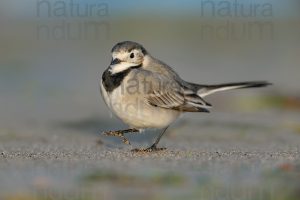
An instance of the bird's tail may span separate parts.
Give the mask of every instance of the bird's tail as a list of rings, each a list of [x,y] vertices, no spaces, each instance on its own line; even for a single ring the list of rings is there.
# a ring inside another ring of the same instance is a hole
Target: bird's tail
[[[196,86],[197,91],[197,95],[201,96],[199,97],[204,97],[208,95],[212,94],[216,92],[228,90],[238,89],[245,88],[251,88],[264,87],[270,85],[271,85],[271,83],[264,81],[253,81],[249,82],[241,82],[231,83],[212,85],[201,85],[193,84],[195,88]]]

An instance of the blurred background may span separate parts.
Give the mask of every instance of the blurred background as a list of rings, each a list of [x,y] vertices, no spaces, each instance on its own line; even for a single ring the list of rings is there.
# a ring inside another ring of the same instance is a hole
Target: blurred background
[[[66,0],[1,0],[0,5],[0,151],[2,155],[0,165],[0,192],[7,191],[7,188],[27,188],[29,182],[34,186],[48,187],[51,177],[56,177],[62,183],[61,176],[67,172],[70,166],[77,167],[72,177],[76,177],[87,166],[79,164],[66,165],[65,160],[73,160],[65,155],[58,155],[61,147],[65,147],[71,155],[80,161],[86,158],[84,152],[94,151],[86,148],[76,154],[72,150],[81,145],[85,147],[98,138],[97,134],[104,130],[126,127],[110,113],[100,96],[99,83],[102,73],[109,65],[111,59],[110,50],[119,41],[130,40],[141,43],[153,56],[162,60],[174,68],[182,78],[193,82],[207,84],[259,80],[266,80],[274,84],[268,88],[236,91],[211,96],[206,99],[213,104],[214,108],[211,115],[189,114],[180,119],[170,131],[170,137],[178,137],[177,144],[185,138],[184,134],[190,135],[190,140],[185,141],[185,147],[199,148],[197,144],[191,145],[193,141],[204,142],[201,151],[206,151],[205,147],[218,148],[221,142],[225,149],[249,144],[249,137],[256,149],[264,151],[266,147],[271,151],[283,147],[295,150],[291,157],[299,161],[300,105],[300,85],[299,81],[300,69],[300,2],[296,0],[235,0],[221,1],[215,0],[161,1],[155,0],[150,2],[136,1]],[[130,185],[132,179],[139,184],[141,176],[144,185],[155,184],[162,179],[153,178],[152,174],[158,174],[151,171],[146,183],[143,170],[138,177],[127,176],[119,178]],[[185,174],[179,177],[168,174],[164,176],[168,181],[161,183],[163,187],[171,189],[190,179]],[[114,197],[109,186],[112,179],[119,181],[114,175],[95,172],[109,197]],[[225,182],[229,179],[238,185],[240,181],[232,180],[227,175],[219,179],[213,174],[221,168],[218,164],[209,176]],[[100,165],[102,157],[90,157],[96,160],[93,167],[114,165],[112,159],[107,159],[106,164]],[[49,160],[55,159],[56,155],[61,161],[55,169]],[[241,132],[246,134],[246,139],[236,139]],[[259,177],[265,166],[259,165],[259,173],[254,173]],[[40,166],[36,173],[30,170],[32,166]],[[117,194],[128,194],[128,191],[118,190]],[[100,147],[94,147],[96,152],[105,151]],[[221,192],[227,191],[224,185],[220,184]],[[112,140],[108,141],[111,146],[119,140]],[[145,135],[138,140],[149,141]],[[30,192],[25,192],[28,199],[32,197]],[[38,159],[31,159],[30,154],[36,155]],[[197,137],[193,136],[196,130],[200,132]],[[162,199],[170,197],[168,191]],[[170,186],[168,180],[177,182]],[[43,143],[39,147],[30,144]],[[103,185],[102,178],[109,182]],[[137,160],[137,166],[144,165]],[[295,167],[286,164],[287,169]],[[16,198],[26,198],[19,194]],[[200,189],[196,183],[195,191]],[[51,146],[60,143],[57,148]],[[230,166],[228,170],[236,171]],[[169,146],[177,146],[171,142]],[[38,152],[45,152],[41,156]],[[201,139],[210,141],[206,143]],[[186,166],[186,170],[192,169]],[[288,157],[282,156],[283,160]],[[193,193],[195,197],[199,194]]]

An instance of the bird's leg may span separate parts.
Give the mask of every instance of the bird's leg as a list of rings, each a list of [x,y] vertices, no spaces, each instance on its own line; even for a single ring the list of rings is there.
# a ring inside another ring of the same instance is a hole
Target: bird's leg
[[[126,133],[135,132],[139,132],[139,130],[137,129],[124,129],[126,130],[111,131],[103,132],[103,135],[108,136],[114,136],[122,138],[123,143],[130,145],[130,143],[128,139],[123,135]]]
[[[159,135],[155,141],[154,144],[153,143],[150,147],[143,149],[134,149],[131,151],[136,152],[150,152],[159,151],[166,150],[166,148],[158,148],[157,145],[159,142],[161,138],[166,131],[168,127],[166,127]]]

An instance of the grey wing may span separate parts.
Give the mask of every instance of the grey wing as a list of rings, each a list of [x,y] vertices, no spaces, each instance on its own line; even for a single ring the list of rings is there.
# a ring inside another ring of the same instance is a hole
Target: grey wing
[[[203,100],[202,98],[192,91],[182,85],[176,80],[171,80],[167,77],[156,75],[155,81],[152,85],[153,86],[149,92],[146,96],[146,100],[150,105],[163,108],[176,110],[186,112],[210,112],[206,109],[212,106]]]

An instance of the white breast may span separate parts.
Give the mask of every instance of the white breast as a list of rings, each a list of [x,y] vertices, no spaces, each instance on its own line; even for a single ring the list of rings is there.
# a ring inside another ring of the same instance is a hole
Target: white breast
[[[138,93],[130,94],[123,88],[122,89],[122,84],[117,88],[110,93],[110,94],[106,92],[102,84],[101,85],[101,89],[104,100],[108,106],[113,112],[116,116],[131,127],[134,128],[162,128],[166,127],[174,121],[180,114],[180,112],[173,110],[156,107],[149,105],[145,100],[143,95]]]

